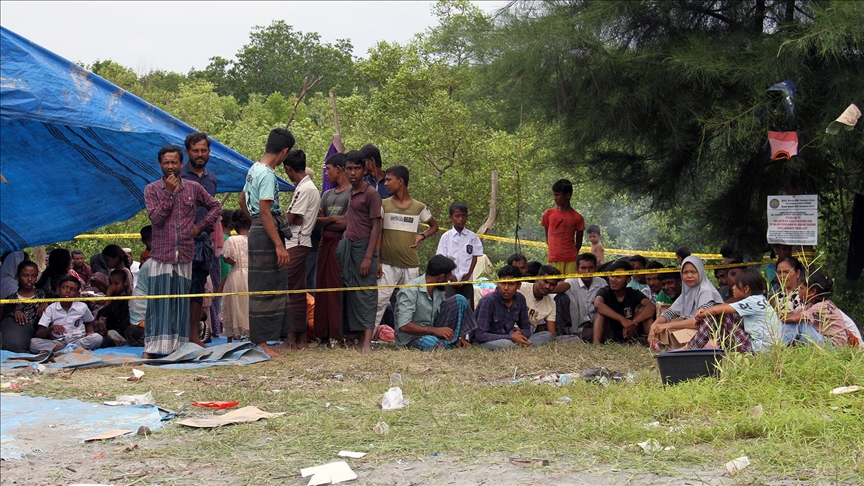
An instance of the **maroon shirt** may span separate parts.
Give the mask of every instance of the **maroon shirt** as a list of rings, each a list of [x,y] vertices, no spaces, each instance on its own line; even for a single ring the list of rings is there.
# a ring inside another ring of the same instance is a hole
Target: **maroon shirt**
[[[89,286],[92,275],[92,271],[89,265],[83,263],[81,269],[72,267],[75,271],[83,281],[85,286]]]
[[[377,191],[367,183],[360,191],[354,192],[353,187],[345,217],[346,221],[346,228],[343,236],[353,242],[368,238],[370,237],[372,228],[372,220],[382,218],[382,211],[381,198]]]
[[[164,181],[161,179],[146,186],[144,192],[145,202],[153,230],[150,258],[158,262],[169,264],[191,263],[195,254],[193,231],[195,227],[209,229],[220,215],[221,206],[200,184],[181,178],[178,192],[174,193],[166,191]],[[195,223],[197,206],[205,206],[208,210],[201,220]]]

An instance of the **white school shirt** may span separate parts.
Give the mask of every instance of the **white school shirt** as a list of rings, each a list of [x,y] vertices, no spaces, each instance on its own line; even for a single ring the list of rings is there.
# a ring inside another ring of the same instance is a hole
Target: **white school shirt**
[[[774,309],[763,295],[752,295],[742,300],[731,304],[733,308],[742,318],[744,330],[751,336],[753,352],[758,352],[775,343],[777,338],[782,337],[782,328],[778,317]]]
[[[292,238],[286,242],[286,250],[298,246],[311,247],[311,234],[316,222],[320,201],[320,195],[316,187],[309,176],[307,175],[296,185],[287,213],[302,215],[304,219],[303,225],[291,224]]]
[[[472,261],[475,256],[479,257],[483,255],[483,248],[482,243],[478,236],[471,230],[464,228],[460,234],[455,228],[451,228],[441,236],[436,253],[446,256],[456,263],[456,268],[453,272],[454,276],[460,280],[467,274],[471,266]]]
[[[52,329],[52,339],[62,339],[66,338],[67,342],[72,342],[84,337],[86,334],[85,323],[91,323],[94,319],[88,307],[83,302],[73,302],[67,312],[58,301],[49,305],[45,310],[39,321],[39,326],[48,327],[55,325],[62,325],[65,329],[64,334],[57,334]]]

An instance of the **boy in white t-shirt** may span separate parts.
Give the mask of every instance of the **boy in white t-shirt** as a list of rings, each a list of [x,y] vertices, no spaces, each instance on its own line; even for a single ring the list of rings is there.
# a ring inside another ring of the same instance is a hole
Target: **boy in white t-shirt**
[[[523,282],[518,290],[525,297],[528,310],[528,317],[531,327],[532,333],[547,331],[556,337],[556,304],[551,294],[555,289],[560,280],[561,271],[550,265],[542,265],[534,282]]]
[[[479,257],[483,255],[483,246],[481,241],[475,233],[465,227],[468,216],[468,206],[461,202],[453,202],[449,208],[449,217],[454,226],[440,237],[436,253],[447,257],[456,263],[456,269],[452,272],[458,282],[468,282],[472,280],[475,267]],[[456,294],[460,294],[467,299],[472,310],[474,309],[474,289],[472,284],[447,286],[445,296],[448,298]]]
[[[94,318],[86,304],[79,302],[54,302],[47,307],[40,318],[36,337],[31,339],[30,348],[31,352],[37,354],[44,352],[60,351],[69,344],[76,344],[86,349],[91,350],[98,348],[104,340],[102,336],[94,332],[92,323]],[[57,292],[60,298],[74,298],[79,296],[80,288],[80,281],[75,277],[68,275],[61,278],[58,283]],[[45,338],[50,335],[50,340]]]
[[[760,352],[781,341],[783,333],[780,321],[774,309],[770,304],[764,294],[766,286],[766,281],[758,271],[752,268],[746,268],[735,275],[732,289],[733,297],[740,300],[730,304],[722,304],[697,311],[695,318],[702,319],[708,316],[715,316],[727,313],[734,313],[740,316],[744,332],[749,335],[752,352]],[[689,348],[698,348],[701,343],[700,336],[704,334],[702,327],[707,325],[703,323],[689,344]],[[735,341],[741,341],[732,330]],[[729,330],[721,329],[721,333],[729,334]]]

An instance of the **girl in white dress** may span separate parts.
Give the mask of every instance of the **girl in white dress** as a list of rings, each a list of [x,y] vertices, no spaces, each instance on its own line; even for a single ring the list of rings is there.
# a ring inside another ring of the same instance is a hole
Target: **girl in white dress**
[[[238,234],[230,236],[224,243],[222,255],[226,263],[231,264],[231,270],[224,281],[223,292],[248,292],[248,267],[247,238],[251,225],[251,221],[241,209],[234,212],[232,219],[233,225]],[[241,336],[248,335],[249,329],[249,297],[245,296],[228,295],[223,298],[221,318],[227,341],[231,342],[235,339],[239,340]]]

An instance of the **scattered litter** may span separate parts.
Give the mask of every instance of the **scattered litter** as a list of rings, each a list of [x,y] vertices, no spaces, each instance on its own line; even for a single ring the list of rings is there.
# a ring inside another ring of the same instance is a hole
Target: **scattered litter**
[[[91,460],[98,460],[104,458],[105,454],[106,453],[102,452],[101,453],[91,458]]]
[[[669,432],[672,433],[678,433],[683,431],[684,427],[682,426],[673,426],[669,428]]]
[[[344,378],[343,374],[337,374],[333,376],[333,379],[338,380],[342,380]]]
[[[143,371],[136,369],[133,368],[132,372],[134,377],[140,379],[144,376],[145,373]]]
[[[111,406],[140,405],[155,405],[155,401],[150,390],[146,394],[132,395],[124,395],[116,396],[115,401],[105,401],[104,404]]]
[[[402,383],[402,377],[400,373],[392,373],[390,377],[390,384],[393,385],[397,385]]]
[[[135,445],[130,447],[126,447],[124,450],[124,452],[131,452],[138,449],[140,445],[136,444]]]
[[[725,467],[730,477],[734,477],[737,473],[749,466],[750,464],[749,458],[747,456],[743,456],[726,463]]]
[[[106,440],[129,434],[133,432],[133,430],[125,429],[112,429],[92,437],[85,439],[84,438],[84,442],[88,442],[100,440]]]
[[[650,438],[650,440],[636,444],[646,453],[654,453],[662,450],[664,448],[655,440]]]
[[[143,426],[139,427],[136,433],[137,435],[142,436],[147,436],[151,434],[152,433],[150,428],[146,426]]]
[[[558,402],[563,403],[568,403],[572,402],[572,398],[571,398],[567,396],[564,396],[560,398],[559,397]]]
[[[649,423],[644,425],[643,428],[646,428],[644,429],[649,430],[655,428],[660,427],[660,422],[658,421],[654,421],[656,422]]]
[[[581,374],[581,377],[590,382],[595,381],[607,387],[610,382],[620,383],[625,380],[624,376],[619,372],[610,370],[604,367],[593,367],[585,369]]]
[[[325,408],[328,408],[332,405],[328,402],[326,403],[325,404]]]
[[[562,386],[572,383],[572,379],[570,375],[565,373],[565,374],[560,375],[558,379],[558,383],[561,387]]]
[[[849,386],[839,387],[832,390],[830,392],[831,395],[837,395],[855,392],[862,390],[862,387],[856,385],[854,386]]]
[[[664,448],[664,451],[674,451],[677,449],[673,446],[668,446]]]
[[[378,435],[388,435],[389,433],[389,425],[384,422],[378,422],[373,428],[373,432]]]
[[[335,462],[319,466],[301,469],[301,477],[312,476],[308,484],[310,486],[331,484],[335,484],[356,479],[359,477],[344,460]]]
[[[75,483],[73,484],[68,485],[71,486],[115,486],[110,484],[82,483]],[[14,484],[14,480],[12,483]]]
[[[751,418],[758,418],[762,415],[763,411],[763,408],[761,404],[757,405],[751,409],[750,413],[749,413]]]
[[[217,409],[224,409],[236,407],[240,403],[237,401],[205,401],[197,402],[198,401],[190,403],[193,406],[204,408]]]
[[[518,467],[526,468],[541,467],[550,465],[548,459],[530,459],[512,458],[508,461],[512,464]]]
[[[384,395],[382,402],[382,410],[394,410],[403,408],[409,405],[409,401],[403,398],[402,390],[398,387],[391,387]]]
[[[281,416],[286,412],[274,413],[270,413],[264,412],[253,406],[248,406],[237,410],[233,410],[223,415],[201,418],[191,418],[180,421],[178,424],[190,427],[201,428],[211,428],[235,423],[254,422],[262,419],[266,419]]]
[[[95,399],[96,398],[100,398],[105,396],[105,393],[101,392],[98,392],[94,394]]]
[[[362,452],[344,451],[340,451],[337,455],[341,457],[354,458],[356,458],[355,459],[364,457],[367,453]]]

